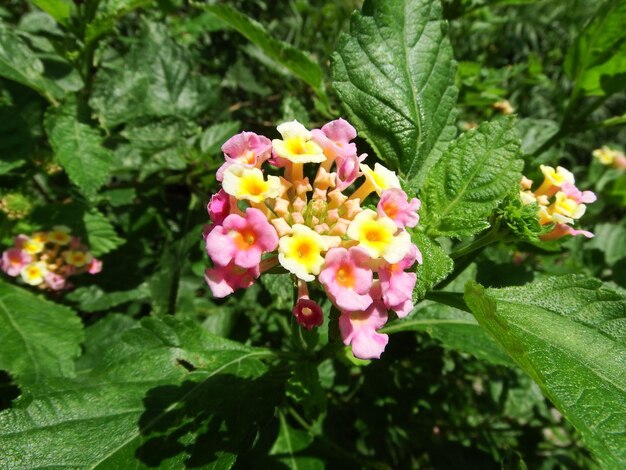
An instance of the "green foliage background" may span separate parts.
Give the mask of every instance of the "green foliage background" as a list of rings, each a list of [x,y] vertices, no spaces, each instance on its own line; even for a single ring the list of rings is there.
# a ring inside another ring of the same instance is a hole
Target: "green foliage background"
[[[15,235],[64,224],[82,237],[105,264],[100,275],[76,277],[76,288],[67,294],[44,294],[18,286],[5,275],[0,284],[0,468],[449,468],[622,468],[626,463],[626,334],[626,174],[591,159],[592,150],[606,144],[624,150],[626,115],[626,2],[501,0],[333,1],[315,0],[206,2],[177,0],[8,0],[0,8],[0,241],[7,248]],[[410,318],[388,322],[389,345],[380,361],[357,361],[340,342],[331,303],[322,303],[329,322],[312,333],[299,328],[292,318],[293,284],[288,274],[267,274],[255,285],[221,300],[212,298],[202,275],[208,262],[199,236],[208,218],[203,206],[218,187],[214,174],[223,161],[220,146],[241,129],[275,137],[278,122],[296,119],[313,129],[341,115],[359,130],[358,147],[399,173],[407,190],[421,199],[420,224],[411,235],[423,254]],[[564,165],[575,173],[579,187],[599,194],[582,221],[597,237],[553,243],[538,242],[539,228],[515,197],[521,173],[537,181],[539,164]],[[507,99],[516,115],[503,116],[496,103]]]

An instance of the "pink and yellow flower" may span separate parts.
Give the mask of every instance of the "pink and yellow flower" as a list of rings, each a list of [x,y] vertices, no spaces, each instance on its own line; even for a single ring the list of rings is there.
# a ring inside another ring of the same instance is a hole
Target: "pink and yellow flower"
[[[277,129],[282,138],[272,140],[272,158],[266,159],[267,138],[244,132],[230,139],[223,147],[226,162],[220,170],[223,186],[206,207],[212,223],[203,230],[207,251],[215,266],[205,272],[206,281],[215,297],[224,297],[237,289],[249,287],[267,269],[291,273],[298,286],[298,297],[292,312],[301,327],[309,329],[323,324],[323,313],[318,303],[309,298],[307,283],[319,281],[328,297],[342,313],[339,324],[345,344],[351,345],[355,356],[363,358],[379,357],[389,338],[377,332],[387,322],[387,309],[395,310],[399,316],[406,316],[412,308],[412,291],[417,275],[405,272],[420,256],[407,231],[418,223],[419,200],[407,196],[401,188],[398,176],[392,171],[377,163],[371,168],[363,162],[368,155],[357,153],[355,129],[343,119],[338,119],[310,132],[296,120],[280,124]],[[363,207],[363,201],[371,194],[379,212]],[[279,168],[280,176],[264,173],[264,162]],[[364,180],[355,191],[352,184],[363,175]],[[259,151],[252,141],[257,142],[263,149]],[[319,164],[316,170],[310,164]]]
[[[15,248],[11,248],[3,252],[2,257],[2,264],[1,269],[10,276],[15,277],[19,275],[24,266],[32,262],[32,256],[21,249],[16,247]]]
[[[249,269],[259,265],[263,253],[273,251],[278,243],[278,237],[274,228],[268,221],[262,211],[254,208],[248,208],[244,217],[237,214],[231,214],[225,218],[223,224],[215,227],[206,237],[206,251],[216,265],[225,266],[232,262],[239,267]]]
[[[419,216],[417,212],[421,205],[420,199],[414,198],[409,201],[405,192],[396,188],[392,188],[382,192],[377,208],[380,217],[387,217],[393,220],[397,227],[401,229],[405,227],[415,227],[419,221]]]
[[[260,273],[259,264],[250,268],[243,268],[234,264],[234,262],[231,262],[224,266],[217,265],[212,268],[207,268],[205,272],[205,279],[215,298],[223,298],[232,293],[238,289],[244,289],[250,287],[258,277]]]
[[[372,302],[372,298],[369,293],[373,279],[373,273],[370,265],[372,260],[364,249],[357,247],[351,247],[347,250],[341,246],[329,250],[325,255],[324,266],[319,275],[319,281],[324,287],[329,297],[340,310],[355,311],[367,309]]]
[[[339,320],[339,327],[342,338],[345,345],[351,345],[354,356],[361,359],[370,359],[379,358],[388,343],[388,335],[379,333],[376,331],[384,326],[387,320],[387,309],[381,301],[377,300],[371,304],[367,310],[354,312],[342,311]]]

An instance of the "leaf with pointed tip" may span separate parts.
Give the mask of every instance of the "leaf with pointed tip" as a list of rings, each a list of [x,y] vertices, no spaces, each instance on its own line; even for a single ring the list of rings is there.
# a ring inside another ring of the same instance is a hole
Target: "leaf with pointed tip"
[[[388,0],[365,2],[362,13],[353,15],[350,25],[350,33],[341,37],[337,52],[333,57],[333,85],[347,112],[349,119],[372,146],[380,158],[399,171],[412,187],[419,188],[431,167],[439,160],[443,151],[455,135],[455,107],[458,91],[454,84],[456,66],[447,32],[447,24],[442,20],[440,0]]]
[[[623,468],[626,463],[626,435],[623,430],[626,419],[626,373],[624,367],[626,360],[626,303],[623,296],[603,288],[600,280],[571,275],[547,278],[524,286],[498,289],[486,289],[471,281],[466,285],[465,299],[478,321],[537,383],[557,407],[580,432],[587,444],[605,468]]]
[[[520,153],[520,142],[514,127],[514,120],[510,118],[484,123],[476,129],[466,132],[450,146],[429,174],[420,195],[423,205],[421,211],[421,221],[429,235],[454,237],[469,236],[489,227],[488,219],[492,212],[505,197],[516,189],[521,176],[523,161],[518,158]]]
[[[107,182],[115,164],[112,153],[102,146],[102,137],[99,131],[90,125],[78,120],[76,105],[70,101],[57,108],[49,108],[45,116],[44,125],[56,159],[66,172],[71,181],[89,198],[94,197],[101,186]]]
[[[51,302],[24,289],[0,281],[0,368],[16,376],[20,384],[39,383],[47,377],[72,377],[74,373],[74,360],[80,353],[80,344],[83,339],[83,331],[81,321],[71,309]]]

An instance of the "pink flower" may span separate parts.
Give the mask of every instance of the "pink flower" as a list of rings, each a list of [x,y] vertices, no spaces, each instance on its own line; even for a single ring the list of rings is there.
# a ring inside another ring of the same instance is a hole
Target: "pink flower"
[[[212,195],[210,202],[207,205],[207,211],[212,222],[216,224],[221,224],[224,220],[230,213],[230,202],[229,195],[221,188],[216,194]]]
[[[378,216],[391,218],[400,230],[405,227],[415,227],[420,219],[417,213],[421,205],[420,199],[414,198],[409,202],[407,194],[400,189],[392,188],[383,191],[380,198],[377,208]]]
[[[388,343],[388,335],[379,333],[375,330],[382,328],[387,320],[387,312],[384,305],[381,301],[375,300],[366,311],[352,312],[343,311],[339,319],[339,328],[344,344],[352,346],[352,351],[355,357],[362,359],[368,359],[379,358]]]
[[[298,323],[300,325],[308,330],[322,325],[324,320],[323,312],[320,306],[315,302],[307,297],[299,298],[294,307],[292,312]]]
[[[363,154],[358,157],[354,153],[353,155],[349,155],[344,158],[339,157],[336,162],[337,168],[337,186],[340,191],[342,191],[351,185],[360,175],[360,163],[364,161],[368,154]]]
[[[237,214],[231,214],[225,218],[222,225],[215,226],[206,237],[206,249],[213,262],[221,266],[226,266],[232,261],[241,268],[252,268],[259,265],[263,253],[273,251],[278,245],[278,236],[275,229],[268,221],[261,210],[253,208],[247,208],[245,218]]]
[[[575,185],[568,183],[564,183],[561,188],[561,191],[569,198],[574,200],[577,204],[586,203],[592,203],[596,201],[598,197],[591,191],[587,191],[581,192]]]
[[[351,311],[364,310],[372,304],[372,298],[369,293],[372,284],[373,274],[369,264],[371,260],[368,254],[364,249],[357,247],[352,247],[347,250],[341,247],[329,249],[325,255],[324,266],[319,275],[319,279],[332,301],[339,309]]]
[[[312,129],[311,134],[313,139],[323,150],[327,158],[331,159],[340,158],[342,159],[352,155],[356,156],[356,144],[349,142],[357,136],[356,130],[346,121],[340,118],[326,124],[320,129]]]
[[[88,267],[88,272],[91,274],[96,274],[102,271],[102,261],[98,259],[94,258],[93,258],[89,264]]]
[[[222,298],[232,293],[236,290],[250,287],[255,281],[255,279],[259,277],[260,273],[258,265],[248,269],[237,266],[232,262],[227,265],[223,266],[218,265],[213,268],[207,268],[205,271],[205,279],[215,298]]]
[[[393,264],[385,263],[379,268],[378,273],[382,295],[382,299],[386,307],[395,311],[400,318],[404,318],[413,309],[412,298],[412,294],[416,283],[417,277],[416,273],[404,271],[409,268],[417,261],[421,264],[422,260],[422,255],[418,248],[412,243],[408,253],[400,262]]]
[[[28,254],[22,251],[21,248],[14,247],[7,250],[2,253],[1,269],[10,276],[15,277],[19,275],[22,267],[32,262],[32,257]]]
[[[53,290],[63,290],[66,286],[66,281],[65,277],[56,273],[48,271],[44,276],[44,279],[47,285]]]
[[[272,144],[269,139],[252,132],[242,132],[227,140],[221,147],[225,157],[225,163],[217,170],[216,179],[222,181],[224,171],[230,166],[237,163],[250,168],[255,167],[259,168],[263,162],[269,158],[271,154]]]
[[[581,235],[587,238],[593,238],[594,234],[588,231],[575,229],[570,226],[566,224],[556,224],[553,230],[541,236],[541,239],[545,241],[551,240],[555,240],[567,235],[578,236],[576,235]]]

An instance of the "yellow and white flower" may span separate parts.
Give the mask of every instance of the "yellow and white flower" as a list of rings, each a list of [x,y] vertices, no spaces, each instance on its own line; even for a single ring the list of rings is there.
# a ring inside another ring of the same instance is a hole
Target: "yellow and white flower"
[[[67,245],[71,240],[71,231],[69,227],[59,225],[54,227],[53,226],[53,230],[47,233],[47,240],[53,243],[60,245]]]
[[[34,237],[25,241],[22,246],[22,250],[26,253],[30,255],[34,255],[42,252],[45,246],[45,241]]]
[[[255,168],[247,168],[241,165],[236,164],[227,168],[224,174],[222,186],[225,192],[240,200],[243,199],[258,203],[262,203],[267,199],[279,197],[283,190],[280,178],[275,176],[269,175],[267,180],[265,180],[262,170]]]
[[[34,286],[39,285],[44,282],[44,278],[48,271],[45,262],[34,262],[26,265],[21,269],[20,274],[25,283],[29,284]]]
[[[277,156],[298,164],[307,163],[320,163],[326,160],[326,158],[321,147],[311,139],[312,137],[311,132],[296,120],[278,125],[277,129],[283,138],[283,140],[275,139],[272,142],[274,152]]]
[[[327,243],[323,237],[307,226],[300,224],[296,224],[292,226],[293,233],[279,239],[278,258],[281,265],[301,279],[308,282],[313,281],[324,263],[324,259],[321,254],[328,249]]]
[[[398,232],[398,228],[393,220],[387,217],[378,217],[377,213],[370,209],[365,209],[358,214],[350,224],[347,230],[347,234],[350,239],[357,241],[359,246],[365,249],[372,258],[383,258],[390,264],[399,263],[409,251],[411,244],[410,236],[406,231],[402,230]]]
[[[83,251],[77,250],[68,250],[63,253],[64,260],[68,264],[75,267],[82,267],[90,263],[93,258],[91,254]]]

